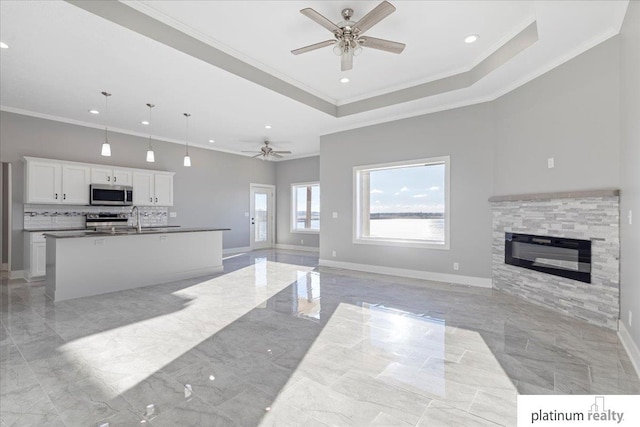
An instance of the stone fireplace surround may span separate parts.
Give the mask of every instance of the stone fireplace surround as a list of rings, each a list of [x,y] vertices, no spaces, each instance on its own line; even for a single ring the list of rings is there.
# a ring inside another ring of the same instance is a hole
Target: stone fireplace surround
[[[493,222],[492,279],[494,288],[596,325],[616,330],[619,314],[619,190],[593,190],[556,193],[529,194],[491,197]],[[505,249],[504,244],[505,232],[509,232],[590,240],[592,241],[592,271],[591,284],[509,265],[504,263]]]

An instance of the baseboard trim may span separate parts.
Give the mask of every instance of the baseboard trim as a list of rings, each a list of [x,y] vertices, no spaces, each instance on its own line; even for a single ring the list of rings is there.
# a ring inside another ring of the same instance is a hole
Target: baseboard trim
[[[249,252],[253,250],[249,247],[235,247],[237,248],[233,248],[223,249],[222,254],[225,255],[235,254],[245,252]]]
[[[388,275],[441,282],[488,288],[492,288],[492,278],[485,278],[450,274],[416,270],[405,269],[381,266],[320,259],[318,264],[321,266],[374,273]]]
[[[22,270],[11,270],[13,271],[9,271],[9,278],[12,279],[24,279],[25,277],[25,272]]]
[[[319,248],[315,247],[303,246],[294,245],[282,244],[276,244],[275,247],[277,249],[291,250],[317,253],[319,252]]]
[[[619,318],[618,323],[618,335],[628,355],[635,370],[637,375],[640,377],[640,350],[637,345],[633,340],[629,332],[624,323]]]

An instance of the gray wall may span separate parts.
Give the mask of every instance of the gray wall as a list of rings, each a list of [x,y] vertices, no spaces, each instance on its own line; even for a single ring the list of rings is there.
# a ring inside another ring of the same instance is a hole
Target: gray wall
[[[322,259],[491,278],[491,216],[487,198],[492,195],[620,187],[620,40],[614,37],[502,97],[490,103],[432,114],[334,134],[321,137],[321,175],[322,233],[320,239],[320,254]],[[451,251],[360,245],[352,244],[352,166],[442,155],[451,155]],[[547,157],[555,157],[555,168],[547,169]],[[453,261],[460,263],[460,272],[451,271]],[[340,213],[338,219],[330,218],[333,211]],[[331,257],[335,249],[337,257]]]
[[[496,195],[583,189],[618,188],[620,183],[619,168],[620,151],[619,126],[619,95],[620,91],[619,64],[619,38],[612,38],[495,101],[496,113],[496,131],[494,189]],[[555,159],[555,168],[547,169],[547,160],[550,156]]]
[[[13,231],[12,270],[21,270],[23,266],[23,241],[21,233],[23,225],[23,156],[31,156],[128,167],[172,171],[176,172],[174,179],[174,207],[169,209],[178,213],[177,219],[170,219],[170,224],[177,224],[185,227],[212,226],[228,227],[233,230],[224,233],[224,248],[249,247],[249,221],[243,214],[249,211],[249,183],[275,184],[275,167],[274,163],[220,152],[190,147],[193,168],[183,168],[184,146],[166,142],[154,141],[156,163],[146,163],[145,158],[147,139],[123,134],[111,134],[112,157],[101,157],[99,152],[103,134],[100,130],[0,111],[0,155],[3,161],[13,163]]]
[[[321,217],[320,258],[330,260],[487,278],[491,277],[491,213],[488,199],[492,193],[493,168],[494,114],[491,104],[483,104],[362,128],[321,137],[320,173],[321,181]],[[353,166],[441,156],[450,155],[451,221],[451,250],[446,250],[365,245],[352,243],[353,200]],[[453,272],[453,262],[460,262],[460,271]],[[332,212],[338,212],[338,219],[332,219]],[[336,258],[332,257],[332,251],[338,252]]]
[[[620,292],[621,308],[621,318],[630,332],[636,344],[640,349],[640,262],[640,192],[640,2],[631,1],[629,5],[620,36],[621,52],[620,72],[621,82],[621,140],[622,144],[621,167],[622,172],[621,187],[621,286]],[[633,212],[633,225],[629,224],[627,215],[629,211]],[[632,325],[628,321],[628,311],[633,311]]]
[[[288,245],[303,246],[313,248],[318,248],[319,244],[319,234],[305,233],[291,233],[291,183],[312,182],[319,181],[320,177],[320,160],[319,156],[276,162],[276,201],[277,205],[276,210],[276,243]]]

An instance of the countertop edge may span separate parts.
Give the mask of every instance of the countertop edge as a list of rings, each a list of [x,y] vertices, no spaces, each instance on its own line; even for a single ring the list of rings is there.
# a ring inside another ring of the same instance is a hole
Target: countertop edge
[[[135,231],[110,233],[111,232],[79,231],[67,231],[47,232],[43,233],[43,236],[57,239],[78,238],[96,238],[113,237],[136,236],[143,236],[161,234],[168,234],[189,233],[223,231],[230,231],[230,228],[177,228],[173,229],[151,230],[143,230],[142,234]]]

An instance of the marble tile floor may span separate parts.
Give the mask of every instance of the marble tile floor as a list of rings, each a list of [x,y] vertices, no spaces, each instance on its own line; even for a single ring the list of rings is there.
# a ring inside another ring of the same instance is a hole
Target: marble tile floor
[[[317,255],[276,250],[266,250],[227,257],[224,274],[55,303],[45,297],[43,284],[0,279],[0,426],[8,426],[458,426],[516,426],[516,394],[640,394],[640,382],[616,334],[492,290],[317,267]]]

